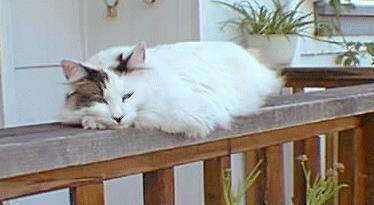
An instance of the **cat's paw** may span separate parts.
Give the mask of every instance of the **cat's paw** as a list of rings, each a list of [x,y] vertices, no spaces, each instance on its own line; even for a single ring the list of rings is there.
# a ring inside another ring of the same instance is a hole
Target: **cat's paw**
[[[211,132],[207,131],[188,131],[184,133],[187,137],[197,139],[202,139],[206,138],[209,134]]]
[[[93,130],[97,129],[102,130],[100,129],[105,129],[108,127],[106,126],[102,123],[98,121],[93,117],[89,116],[85,116],[87,117],[83,117],[81,123],[83,128],[87,130]]]

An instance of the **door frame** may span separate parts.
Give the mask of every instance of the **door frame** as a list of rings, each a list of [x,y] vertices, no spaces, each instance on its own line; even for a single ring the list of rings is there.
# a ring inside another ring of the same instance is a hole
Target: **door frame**
[[[0,87],[1,91],[0,100],[0,128],[6,127],[10,125],[7,120],[7,116],[11,115],[12,111],[10,106],[15,99],[14,96],[15,87],[14,84],[15,74],[14,65],[13,50],[12,41],[13,43],[12,34],[11,13],[10,0],[2,0],[0,4],[0,42],[1,46],[0,57]]]

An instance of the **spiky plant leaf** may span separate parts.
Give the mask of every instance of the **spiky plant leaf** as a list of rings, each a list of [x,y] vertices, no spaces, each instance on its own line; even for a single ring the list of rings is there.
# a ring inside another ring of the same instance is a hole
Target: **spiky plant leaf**
[[[239,183],[236,193],[232,192],[232,187],[231,170],[227,170],[224,172],[223,181],[223,188],[225,204],[228,205],[238,205],[240,202],[244,197],[246,193],[253,185],[254,184],[261,173],[259,169],[261,164],[262,164],[263,160],[260,160],[253,169],[242,182]]]

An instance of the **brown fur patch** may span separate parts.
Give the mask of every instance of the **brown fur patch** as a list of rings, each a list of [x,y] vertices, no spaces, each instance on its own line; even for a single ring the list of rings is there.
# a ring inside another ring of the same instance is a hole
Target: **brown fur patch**
[[[73,109],[78,109],[84,107],[88,107],[92,105],[92,103],[96,102],[103,103],[107,103],[103,96],[103,91],[106,86],[105,82],[109,80],[107,74],[102,71],[93,70],[93,69],[86,68],[87,76],[75,82],[71,83],[72,87],[74,88],[74,92],[67,96],[66,99],[65,104],[68,108]]]
[[[65,103],[66,106],[71,109],[78,109],[84,107],[88,107],[92,105],[92,103],[96,102],[101,103],[106,103],[105,99],[104,99],[100,96],[95,95],[87,93],[81,93],[75,92],[67,96]]]

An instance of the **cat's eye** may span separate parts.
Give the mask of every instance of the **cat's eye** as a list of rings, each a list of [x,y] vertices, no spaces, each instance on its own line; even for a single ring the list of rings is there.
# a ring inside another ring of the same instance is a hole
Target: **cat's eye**
[[[126,102],[124,101],[132,96],[134,92],[132,92],[125,94],[122,98],[122,102]]]

